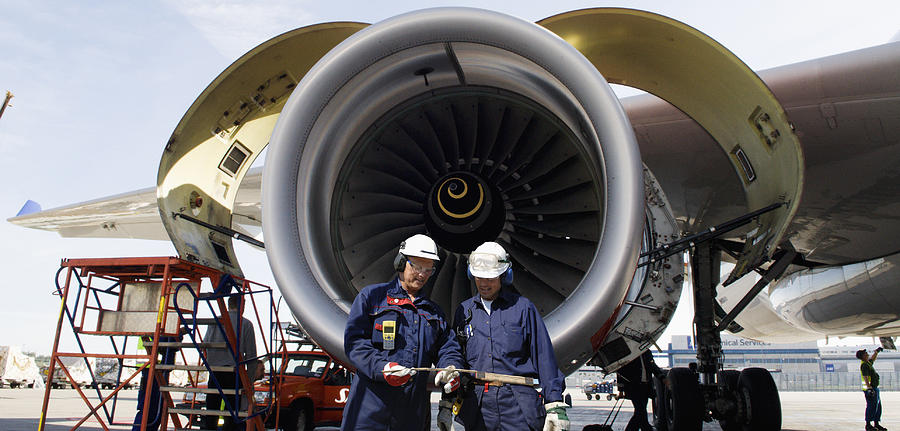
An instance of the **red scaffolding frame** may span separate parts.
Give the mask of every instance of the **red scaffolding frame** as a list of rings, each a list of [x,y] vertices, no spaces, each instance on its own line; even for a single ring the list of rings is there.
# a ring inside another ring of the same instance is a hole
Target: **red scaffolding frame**
[[[232,295],[241,295],[241,300],[252,304],[257,333],[262,335],[263,354],[251,359],[272,358],[274,331],[281,329],[271,288],[242,278],[232,277],[218,270],[173,257],[134,257],[119,258],[64,259],[57,275],[57,291],[61,302],[38,430],[43,431],[52,391],[55,371],[58,366],[89,410],[71,429],[77,429],[93,416],[105,431],[109,425],[130,425],[114,421],[116,403],[119,393],[146,369],[159,386],[162,406],[158,417],[162,431],[168,429],[170,417],[176,429],[188,428],[193,421],[193,416],[188,416],[187,426],[182,426],[179,414],[188,414],[175,408],[167,383],[166,370],[178,369],[169,364],[158,366],[157,361],[162,337],[180,337],[186,333],[190,335],[191,343],[167,343],[198,347],[201,336],[197,322],[201,320],[214,321],[226,335],[230,347],[238,345],[224,299]],[[107,394],[102,394],[95,378],[91,389],[96,391],[95,405],[63,363],[62,358],[82,358],[93,379],[95,373],[88,358],[116,358],[120,368],[115,388]],[[247,429],[264,431],[262,412],[254,412],[253,387],[247,372],[246,361],[236,360],[238,377],[249,410],[241,415],[246,417]],[[87,352],[81,335],[108,337],[113,353]],[[60,351],[60,339],[67,320],[78,346],[78,351]],[[147,354],[125,354],[128,336],[139,336],[152,342],[143,344]],[[197,314],[199,303],[206,301],[213,319],[198,319]],[[131,372],[122,374],[125,359],[145,362]],[[197,365],[184,367],[189,370],[212,369],[200,353]],[[149,408],[144,408],[141,420],[141,430],[146,431],[149,418]],[[138,292],[135,286],[143,286],[143,296],[134,301],[126,292]],[[152,390],[144,390],[143,406],[150,406]],[[231,409],[231,415],[237,419],[241,403]],[[191,385],[196,388],[197,383],[188,372]],[[266,326],[261,319],[267,315],[270,319]],[[260,307],[264,307],[269,311],[260,316]],[[181,349],[183,364],[189,363]],[[65,272],[64,283],[60,284],[59,277]],[[266,296],[266,301],[257,301],[260,296]]]

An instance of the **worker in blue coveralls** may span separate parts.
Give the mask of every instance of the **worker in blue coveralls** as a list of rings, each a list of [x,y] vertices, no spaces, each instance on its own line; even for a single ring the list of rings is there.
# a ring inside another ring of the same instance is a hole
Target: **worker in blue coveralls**
[[[342,430],[427,430],[430,426],[430,398],[426,392],[428,381],[428,373],[417,374],[412,368],[437,366],[446,369],[436,374],[435,381],[449,391],[459,386],[459,372],[452,369],[462,367],[462,357],[459,345],[442,310],[433,302],[422,295],[422,288],[434,272],[439,257],[436,243],[427,236],[419,234],[411,237],[402,243],[394,263],[399,276],[389,282],[367,286],[360,291],[352,304],[345,332],[344,351],[357,370],[357,377],[353,380],[343,414]]]
[[[468,271],[477,288],[477,293],[460,304],[455,313],[453,326],[464,352],[466,368],[495,373],[538,378],[541,388],[540,394],[531,386],[515,385],[497,386],[486,384],[464,386],[462,404],[457,420],[464,425],[466,430],[524,430],[567,431],[570,426],[566,411],[569,406],[562,401],[565,388],[565,377],[558,367],[549,335],[538,311],[532,302],[504,287],[512,284],[512,270],[508,255],[502,246],[494,242],[485,242],[469,255]]]

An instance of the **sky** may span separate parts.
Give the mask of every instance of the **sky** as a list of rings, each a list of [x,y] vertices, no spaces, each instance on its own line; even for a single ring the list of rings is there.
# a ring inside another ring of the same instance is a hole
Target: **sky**
[[[759,70],[884,43],[899,33],[900,4],[895,1],[840,2],[834,1],[757,1],[753,2],[687,1],[480,1],[289,1],[244,2],[235,0],[130,2],[49,0],[36,2],[0,1],[0,92],[11,91],[15,96],[0,121],[0,176],[7,190],[0,195],[0,266],[5,281],[0,289],[0,345],[19,344],[27,351],[50,353],[59,305],[54,289],[54,277],[61,258],[174,255],[174,249],[168,242],[113,239],[68,239],[54,233],[21,228],[6,222],[31,198],[46,209],[154,186],[162,149],[178,121],[200,92],[227,66],[245,52],[272,37],[295,28],[327,21],[357,21],[373,23],[400,13],[433,6],[470,6],[492,9],[533,21],[574,9],[605,6],[644,9],[678,19],[716,39],[754,69]],[[238,253],[248,278],[274,285],[264,255],[241,246]],[[690,314],[680,307],[670,333],[690,334]]]

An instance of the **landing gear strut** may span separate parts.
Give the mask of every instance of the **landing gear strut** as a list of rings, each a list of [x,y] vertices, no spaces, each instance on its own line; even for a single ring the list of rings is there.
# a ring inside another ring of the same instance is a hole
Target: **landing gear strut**
[[[769,372],[762,368],[750,368],[742,370],[723,370],[723,357],[720,334],[759,292],[771,281],[780,276],[795,257],[794,252],[778,252],[775,261],[764,274],[762,278],[747,294],[729,314],[717,320],[715,304],[716,287],[720,279],[721,251],[714,239],[695,244],[691,251],[695,315],[694,320],[698,361],[689,368],[672,368],[664,379],[656,379],[657,389],[654,407],[660,406],[660,413],[654,412],[657,430],[678,431],[700,431],[703,421],[718,420],[723,431],[750,430],[756,431],[781,430],[781,408],[777,388]]]
[[[726,316],[719,307],[717,316],[716,290],[720,279],[721,252],[730,250],[728,242],[718,239],[724,234],[749,223],[764,214],[779,208],[784,203],[776,203],[642,254],[649,263],[689,249],[691,254],[694,302],[694,323],[698,361],[687,368],[672,368],[665,377],[657,376],[653,378],[653,403],[654,425],[658,431],[700,431],[704,421],[718,420],[724,431],[748,430],[765,431],[781,429],[781,409],[777,388],[769,372],[761,368],[749,368],[742,371],[724,370],[720,332],[733,324],[734,319],[766,285],[782,275],[796,257],[796,253],[790,250],[779,251],[773,256],[774,260],[762,274],[761,278]]]

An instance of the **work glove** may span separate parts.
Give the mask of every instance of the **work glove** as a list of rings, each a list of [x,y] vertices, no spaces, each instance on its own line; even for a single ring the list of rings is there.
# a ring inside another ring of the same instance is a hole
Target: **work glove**
[[[410,378],[416,374],[416,371],[410,368],[400,365],[395,362],[389,362],[384,367],[382,372],[387,383],[392,386],[403,386]]]
[[[883,351],[883,347],[880,346],[876,348],[875,351],[875,352],[879,352]]]
[[[561,402],[553,402],[545,404],[546,416],[543,431],[569,431],[570,422],[567,415],[566,410],[570,407],[568,404]]]
[[[458,389],[460,385],[460,374],[452,364],[444,369],[436,373],[434,381],[435,386],[441,387],[443,384],[443,389],[444,393],[450,393]]]
[[[452,424],[453,420],[453,416],[452,409],[453,404],[448,400],[441,399],[439,403],[439,410],[437,418],[437,424],[440,431],[449,431],[453,430]]]

